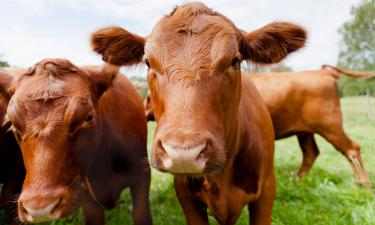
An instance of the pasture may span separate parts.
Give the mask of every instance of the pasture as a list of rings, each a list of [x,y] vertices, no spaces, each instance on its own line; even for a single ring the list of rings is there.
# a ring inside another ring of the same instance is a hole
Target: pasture
[[[357,187],[354,183],[354,177],[349,163],[330,145],[320,137],[317,138],[321,153],[308,176],[301,180],[297,179],[295,175],[301,161],[301,153],[295,136],[281,141],[276,142],[275,167],[277,178],[277,196],[274,206],[272,221],[274,225],[307,225],[311,224],[318,225],[373,225],[375,220],[375,191]],[[375,186],[375,117],[368,119],[365,114],[367,101],[366,97],[346,97],[341,100],[345,120],[344,123],[346,132],[361,145],[363,160],[371,181]],[[185,219],[174,192],[172,176],[152,170],[151,198],[154,225],[168,225],[185,224]],[[107,225],[132,224],[131,215],[131,200],[129,191],[125,190],[115,209],[107,213]],[[83,224],[81,216],[76,214],[64,220],[56,221],[45,224],[63,225]],[[237,224],[242,225],[248,224],[247,208],[244,210]],[[151,141],[155,124],[149,122],[149,145]],[[6,224],[4,213],[0,211],[0,225]],[[216,224],[215,220],[210,216],[210,224]],[[372,98],[372,104],[375,109],[375,98]]]

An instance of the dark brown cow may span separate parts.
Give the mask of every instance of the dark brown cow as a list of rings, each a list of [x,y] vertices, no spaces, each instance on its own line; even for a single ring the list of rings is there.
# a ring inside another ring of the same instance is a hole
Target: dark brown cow
[[[357,183],[367,186],[370,185],[367,174],[364,168],[360,154],[360,146],[355,142],[348,138],[343,129],[343,120],[340,105],[340,98],[337,86],[337,80],[342,73],[355,78],[369,78],[374,75],[370,73],[344,70],[330,66],[324,65],[321,70],[311,71],[257,74],[252,76],[252,80],[255,84],[260,92],[271,114],[275,132],[276,139],[281,139],[296,134],[303,153],[303,161],[297,174],[301,177],[305,175],[310,169],[319,153],[319,150],[314,138],[314,133],[321,135],[346,157],[353,169]]]
[[[342,122],[342,116],[340,105],[339,94],[336,83],[336,79],[340,77],[340,73],[359,79],[366,79],[375,76],[371,73],[343,70],[332,66],[324,65],[321,70],[315,71],[293,72],[257,74],[249,75],[257,87],[269,110],[273,121],[276,139],[281,139],[296,134],[303,154],[303,160],[297,174],[300,178],[307,174],[319,154],[319,150],[314,137],[315,132],[326,138],[339,151],[347,158],[353,169],[358,184],[369,186],[370,184],[367,174],[364,168],[360,154],[360,148],[358,144],[348,138],[343,129]],[[148,121],[155,121],[152,109],[149,91],[144,101],[145,110],[145,114]]]
[[[9,126],[8,124],[3,124],[5,120],[6,103],[0,95],[0,125],[2,125],[0,128],[0,184],[3,184],[2,190],[0,196],[0,204],[4,209],[9,218],[11,224],[19,224],[17,217],[17,205],[16,201],[15,201],[21,190],[23,181],[25,174],[22,158],[21,152],[17,143],[12,133],[8,132]],[[7,72],[0,70],[0,76],[7,75]]]
[[[118,75],[118,67],[108,66],[101,68],[80,68],[63,59],[47,59],[40,62],[15,79],[5,75],[0,76],[0,91],[8,101],[7,118],[11,123],[13,132],[21,148],[26,174],[21,193],[18,199],[18,215],[23,222],[39,222],[57,219],[69,215],[82,205],[84,211],[86,224],[105,224],[104,209],[112,209],[124,187],[130,187],[133,200],[133,218],[135,224],[152,224],[151,220],[148,197],[150,178],[150,171],[147,165],[146,138],[147,138],[146,121],[141,100],[132,84],[123,76]]]
[[[105,28],[94,33],[92,37],[93,48],[102,55],[105,61],[118,65],[132,65],[141,63],[143,58],[149,67],[148,79],[155,118],[157,123],[153,144],[151,164],[158,170],[174,174],[177,195],[190,225],[208,224],[207,207],[219,223],[229,225],[234,224],[245,205],[249,206],[251,224],[266,225],[271,223],[271,215],[275,192],[275,178],[273,166],[274,136],[271,118],[256,88],[247,76],[241,76],[240,65],[241,60],[250,60],[260,63],[274,63],[280,61],[288,54],[304,46],[306,35],[303,29],[295,25],[287,23],[273,23],[251,33],[242,32],[227,18],[199,3],[190,3],[177,8],[170,14],[161,19],[145,39],[120,28]]]

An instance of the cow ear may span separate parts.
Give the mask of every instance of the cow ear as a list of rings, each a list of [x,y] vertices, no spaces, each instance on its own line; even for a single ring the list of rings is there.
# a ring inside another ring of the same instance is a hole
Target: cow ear
[[[113,65],[106,63],[101,67],[88,67],[84,68],[88,73],[88,77],[92,85],[95,94],[99,99],[107,89],[112,86],[113,82],[113,81],[119,73],[119,66]]]
[[[6,71],[1,69],[0,72],[0,93],[1,97],[3,97],[6,102],[9,102],[10,99],[12,94],[10,90],[11,84],[13,80],[13,76],[12,76]]]
[[[250,33],[245,33],[244,36],[243,42],[240,47],[240,49],[243,59],[252,61],[253,62],[261,64],[268,64],[277,63],[284,59],[288,54],[293,52],[303,47],[304,47],[307,36],[306,31],[299,26],[290,23],[280,22],[276,22],[265,26],[257,30]]]
[[[121,66],[121,65],[130,66],[141,62],[144,54],[145,39],[137,35],[131,33],[119,27],[110,27],[101,29],[95,32],[91,36],[91,45],[93,50],[99,54],[102,55],[102,59],[106,62],[116,65]]]

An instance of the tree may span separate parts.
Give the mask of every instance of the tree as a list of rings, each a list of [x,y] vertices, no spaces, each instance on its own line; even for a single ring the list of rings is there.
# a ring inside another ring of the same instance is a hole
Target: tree
[[[261,65],[251,64],[246,62],[241,64],[241,71],[243,72],[256,73],[260,73],[279,72],[289,72],[293,71],[292,67],[284,65],[283,63],[279,63],[274,65]]]
[[[129,79],[133,84],[136,88],[142,99],[143,101],[147,95],[148,90],[147,81],[145,77],[139,76],[133,76],[129,78]]]
[[[338,64],[341,67],[356,70],[375,71],[375,0],[363,0],[358,6],[352,7],[351,13],[352,17],[349,21],[345,22],[339,31],[341,38],[341,43]],[[342,95],[361,95],[368,94],[375,95],[375,78],[367,81],[357,80],[345,77],[339,81],[339,85]]]
[[[352,7],[351,14],[353,16],[351,20],[343,24],[339,31],[342,37],[341,49],[339,55],[338,65],[344,67],[356,70],[360,70],[375,71],[375,0],[363,0],[358,6]],[[369,118],[374,114],[371,106],[371,95],[375,94],[375,78],[366,81],[353,79],[345,77],[339,81],[339,87],[342,95],[366,95],[368,100],[367,115]]]
[[[4,55],[0,54],[0,67],[9,67],[10,66],[7,61],[3,60],[3,56]]]

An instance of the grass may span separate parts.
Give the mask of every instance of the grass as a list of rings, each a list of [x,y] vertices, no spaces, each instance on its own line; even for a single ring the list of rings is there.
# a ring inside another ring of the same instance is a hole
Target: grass
[[[302,180],[297,179],[295,175],[301,161],[301,153],[295,136],[277,142],[275,159],[277,179],[277,197],[274,205],[272,221],[274,225],[375,225],[375,198],[374,191],[358,187],[354,183],[354,178],[349,162],[328,143],[324,139],[317,137],[321,153],[309,174]],[[365,116],[367,100],[363,97],[350,97],[341,99],[345,122],[345,129],[349,136],[361,144],[363,160],[371,181],[375,184],[375,145],[375,117],[369,119]],[[176,198],[173,186],[172,176],[152,170],[152,177],[151,192],[150,194],[154,224],[159,225],[168,225],[185,224],[184,216]],[[131,215],[131,200],[129,190],[124,190],[115,210],[106,212],[107,224],[113,225],[126,224],[132,224]],[[47,224],[69,225],[83,224],[80,212],[64,220],[56,221]],[[245,208],[237,223],[239,225],[248,224],[248,214]],[[150,144],[155,124],[149,122],[149,142]],[[0,224],[5,224],[4,214],[0,212]],[[215,220],[210,216],[211,224],[216,224]],[[375,97],[372,102],[375,109]]]

